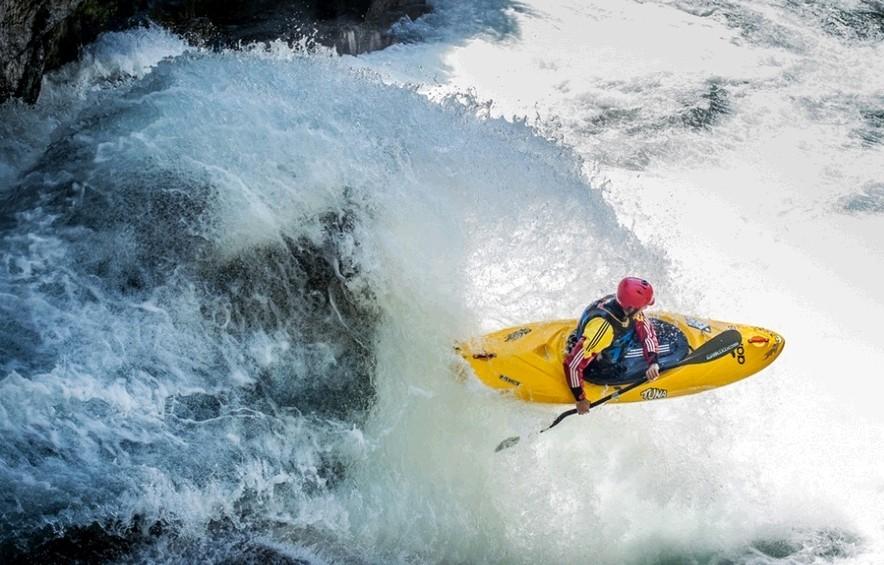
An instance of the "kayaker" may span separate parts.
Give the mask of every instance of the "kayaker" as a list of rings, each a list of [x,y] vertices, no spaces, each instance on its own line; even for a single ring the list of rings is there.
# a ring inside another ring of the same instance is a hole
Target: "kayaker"
[[[650,382],[659,377],[659,366],[657,360],[659,348],[656,334],[650,321],[644,316],[643,311],[646,307],[654,304],[654,290],[646,280],[635,277],[625,277],[618,285],[616,294],[606,296],[590,304],[584,311],[574,332],[569,336],[566,355],[563,364],[567,380],[575,399],[577,412],[583,415],[590,410],[590,402],[586,399],[582,384],[586,380],[598,384],[622,383],[624,369],[620,363],[630,343],[636,341],[641,343],[644,357],[648,364],[645,375]]]

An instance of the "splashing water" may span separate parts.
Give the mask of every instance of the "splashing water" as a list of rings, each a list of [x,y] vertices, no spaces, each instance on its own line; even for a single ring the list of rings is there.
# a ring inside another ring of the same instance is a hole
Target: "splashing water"
[[[2,249],[0,414],[0,533],[4,550],[51,556],[59,538],[109,560],[280,560],[302,562],[499,562],[870,561],[881,555],[882,427],[868,374],[882,356],[870,336],[881,305],[866,277],[880,271],[878,191],[882,172],[878,131],[880,34],[860,3],[549,3],[436,1],[436,13],[396,29],[407,43],[359,59],[307,53],[284,46],[215,53],[193,49],[156,27],[105,36],[78,62],[50,78],[36,107],[1,106],[0,178]],[[639,272],[656,281],[665,308],[772,327],[788,336],[791,352],[763,375],[717,392],[670,402],[609,408],[505,454],[492,453],[501,438],[548,424],[551,411],[500,397],[457,375],[450,344],[456,339],[524,321],[571,316],[626,272]],[[819,358],[821,340],[834,352]]]

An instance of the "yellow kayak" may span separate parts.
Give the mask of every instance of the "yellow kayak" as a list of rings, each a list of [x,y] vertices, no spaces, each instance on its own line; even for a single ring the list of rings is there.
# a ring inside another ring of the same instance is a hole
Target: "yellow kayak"
[[[757,373],[772,363],[781,353],[785,345],[785,339],[775,332],[759,327],[688,317],[677,314],[653,312],[647,315],[656,330],[660,346],[659,358],[661,367],[675,367],[664,371],[656,381],[637,386],[610,400],[614,402],[632,402],[688,395],[723,386]],[[456,345],[456,349],[479,379],[491,388],[512,392],[519,398],[530,402],[573,404],[574,398],[567,384],[562,365],[566,340],[577,324],[576,319],[533,323],[505,329]],[[625,356],[626,373],[622,384],[604,385],[584,383],[587,400],[594,402],[642,378],[646,365],[637,343]],[[696,360],[696,352],[711,340],[728,330],[737,337],[729,349]]]

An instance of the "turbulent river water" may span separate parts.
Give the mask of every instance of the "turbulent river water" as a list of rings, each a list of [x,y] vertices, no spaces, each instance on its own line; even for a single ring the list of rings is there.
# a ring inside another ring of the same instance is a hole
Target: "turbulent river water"
[[[0,548],[11,559],[322,563],[685,563],[878,563],[884,560],[884,434],[880,280],[884,272],[884,5],[876,1],[435,1],[434,13],[396,27],[402,43],[355,59],[281,44],[220,53],[202,50],[157,27],[104,35],[73,64],[48,77],[35,107],[7,101],[0,112]],[[500,397],[460,374],[451,346],[455,340],[520,322],[573,316],[628,272],[655,282],[659,308],[769,327],[788,338],[788,350],[769,370],[729,388],[682,399],[605,408],[505,453],[492,452],[501,438],[546,426],[557,410]]]

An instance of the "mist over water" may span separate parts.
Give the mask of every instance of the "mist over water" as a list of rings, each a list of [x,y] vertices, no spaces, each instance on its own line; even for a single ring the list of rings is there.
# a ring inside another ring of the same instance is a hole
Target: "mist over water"
[[[223,53],[204,52],[157,28],[105,35],[75,64],[53,76],[33,109],[12,102],[0,107],[0,274],[0,432],[0,545],[38,557],[52,551],[45,541],[60,536],[108,560],[273,560],[314,563],[363,562],[877,562],[884,553],[884,429],[877,403],[882,353],[873,333],[882,310],[875,281],[881,272],[882,74],[880,6],[869,2],[460,3],[439,1],[433,14],[396,30],[406,42],[367,56],[339,58],[280,45]],[[500,397],[460,373],[451,345],[455,340],[521,322],[573,316],[627,272],[653,279],[663,309],[771,327],[789,339],[788,353],[763,374],[719,391],[672,401],[606,408],[506,453],[492,453],[500,438],[545,427],[557,411]]]

